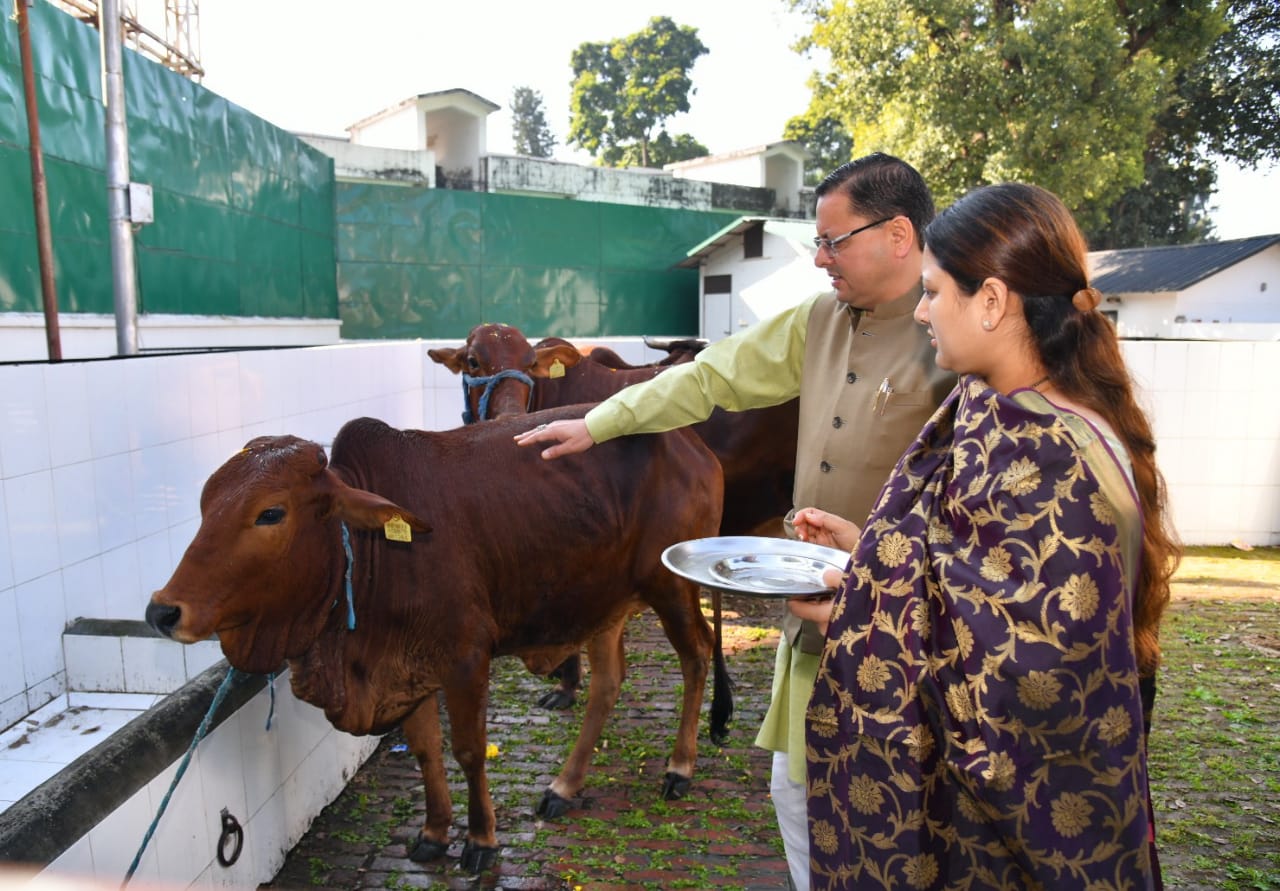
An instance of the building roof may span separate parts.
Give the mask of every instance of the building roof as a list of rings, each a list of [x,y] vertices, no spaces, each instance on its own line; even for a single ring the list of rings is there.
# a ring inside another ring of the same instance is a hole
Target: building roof
[[[742,216],[712,235],[701,243],[689,250],[685,258],[676,264],[674,268],[696,268],[700,266],[703,259],[741,234],[754,225],[763,223],[768,232],[811,246],[814,232],[813,222],[792,219],[758,216]]]
[[[488,114],[498,110],[500,106],[485,98],[466,89],[456,88],[447,90],[428,92],[409,97],[349,125],[348,130],[359,129],[412,105],[427,102],[434,105],[449,104],[456,104]]]
[[[746,157],[759,156],[769,157],[780,154],[789,156],[801,161],[808,160],[812,154],[797,141],[791,140],[783,140],[775,142],[731,151],[724,153],[706,156],[665,164],[663,170],[682,170]]]
[[[1219,242],[1091,252],[1088,257],[1092,285],[1104,293],[1143,293],[1180,291],[1269,247],[1280,242],[1280,233]]]

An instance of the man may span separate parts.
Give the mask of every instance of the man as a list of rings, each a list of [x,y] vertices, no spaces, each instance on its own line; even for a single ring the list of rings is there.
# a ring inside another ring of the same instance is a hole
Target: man
[[[583,420],[561,421],[516,436],[519,445],[551,443],[541,454],[549,460],[618,436],[666,430],[703,421],[717,405],[729,411],[762,407],[801,397],[793,508],[813,506],[863,522],[895,463],[954,384],[954,376],[937,368],[927,332],[914,322],[913,313],[921,293],[922,232],[934,215],[933,199],[918,172],[899,159],[878,153],[847,163],[829,174],[816,191],[817,265],[829,273],[832,289],[701,351],[694,362],[673,367],[651,381],[629,387],[592,409]],[[783,618],[771,704],[755,743],[774,752],[771,791],[795,889],[809,888],[804,749],[804,712],[812,689],[824,638],[813,622],[802,622],[788,611]]]

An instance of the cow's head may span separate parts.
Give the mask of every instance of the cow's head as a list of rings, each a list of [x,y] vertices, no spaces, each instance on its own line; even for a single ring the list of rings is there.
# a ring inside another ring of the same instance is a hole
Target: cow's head
[[[167,585],[154,593],[145,613],[148,622],[159,632],[187,644],[216,634],[230,663],[240,670],[261,673],[277,670],[285,659],[299,656],[315,640],[334,605],[335,591],[342,591],[346,560],[339,519],[351,528],[380,529],[396,517],[422,533],[431,527],[407,510],[376,494],[348,486],[329,468],[324,450],[318,444],[290,436],[256,438],[215,472],[205,484],[201,498],[202,523]]]
[[[499,324],[483,324],[472,329],[465,345],[459,348],[428,349],[428,355],[435,361],[463,377],[466,404],[463,416],[465,423],[496,418],[504,415],[528,413],[532,398],[533,379],[554,377],[577,364],[583,357],[574,346],[558,339],[548,345],[531,346],[523,333],[515,327]]]

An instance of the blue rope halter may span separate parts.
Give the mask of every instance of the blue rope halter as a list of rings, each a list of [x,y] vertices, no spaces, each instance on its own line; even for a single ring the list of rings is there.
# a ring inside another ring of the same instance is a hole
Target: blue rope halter
[[[513,378],[527,385],[529,392],[526,409],[531,405],[533,393],[533,380],[528,374],[517,369],[505,369],[492,375],[482,376],[472,376],[462,372],[462,383],[464,398],[464,410],[462,414],[463,423],[468,426],[478,420],[488,420],[488,404],[495,386],[504,379]],[[478,417],[471,413],[469,399],[470,387],[484,385],[479,404]]]

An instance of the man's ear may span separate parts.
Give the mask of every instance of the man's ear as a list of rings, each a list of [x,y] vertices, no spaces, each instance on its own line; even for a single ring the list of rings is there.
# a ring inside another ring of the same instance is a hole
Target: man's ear
[[[898,215],[884,224],[888,232],[895,255],[902,257],[907,256],[918,247],[916,228],[905,215]]]

